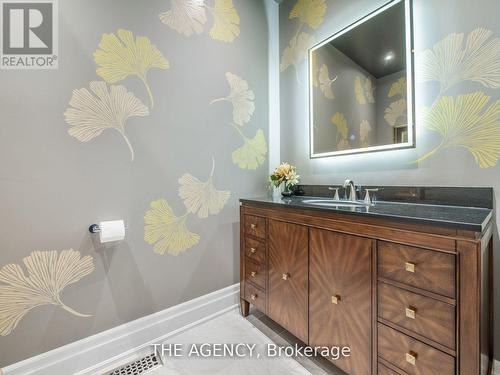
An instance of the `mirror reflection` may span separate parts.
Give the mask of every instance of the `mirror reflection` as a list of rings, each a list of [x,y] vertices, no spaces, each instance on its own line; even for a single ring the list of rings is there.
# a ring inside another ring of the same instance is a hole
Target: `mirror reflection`
[[[413,146],[413,138],[411,80],[411,34],[406,21],[409,10],[409,1],[393,1],[384,7],[367,16],[311,49],[309,55],[310,78],[311,130],[311,157],[318,157],[408,147]]]

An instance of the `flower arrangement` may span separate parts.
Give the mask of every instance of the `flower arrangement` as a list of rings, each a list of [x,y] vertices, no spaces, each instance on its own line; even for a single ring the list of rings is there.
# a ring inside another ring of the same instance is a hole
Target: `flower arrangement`
[[[289,192],[289,188],[299,183],[299,176],[296,171],[296,167],[285,162],[278,166],[270,176],[270,181],[275,187],[279,187],[284,181],[285,187],[285,191],[287,194],[282,195],[292,195]]]

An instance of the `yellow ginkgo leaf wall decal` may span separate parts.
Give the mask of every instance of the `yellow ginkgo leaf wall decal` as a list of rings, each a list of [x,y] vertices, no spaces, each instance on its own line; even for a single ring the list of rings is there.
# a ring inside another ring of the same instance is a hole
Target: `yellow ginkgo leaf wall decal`
[[[292,9],[289,15],[290,19],[298,18],[302,24],[307,24],[310,28],[316,29],[322,24],[327,7],[325,0],[298,0]]]
[[[395,96],[399,95],[403,98],[406,98],[407,94],[407,84],[406,77],[402,77],[392,84],[388,93],[388,97],[391,98]]]
[[[359,104],[374,103],[375,101],[374,94],[375,88],[371,79],[358,76],[356,76],[354,83],[354,89],[356,100]]]
[[[78,281],[94,271],[93,259],[89,256],[81,257],[80,252],[70,249],[59,251],[35,251],[23,259],[27,274],[19,264],[8,264],[0,269],[0,336],[9,335],[17,326],[23,317],[36,307],[44,305],[55,305],[78,317],[90,317],[78,312],[64,304],[61,299],[61,293],[65,287]]]
[[[181,216],[176,216],[166,200],[164,198],[151,202],[151,209],[147,211],[144,218],[145,226],[144,228],[145,232],[144,238],[146,242],[154,246],[154,252],[162,255],[168,253],[175,256],[197,244],[200,239],[199,235],[188,230],[186,224],[188,212]]]
[[[345,114],[339,113],[341,112],[337,112],[332,116],[331,121],[336,127],[337,129],[337,139],[339,140],[340,138],[345,139],[347,139],[348,135],[348,128],[347,121],[344,115]]]
[[[477,82],[489,88],[500,88],[500,39],[493,36],[493,32],[484,28],[477,28],[468,34],[464,44],[464,33],[453,33],[437,43],[430,49],[423,52],[419,58],[419,76],[422,81],[436,81],[440,83],[442,93],[452,86],[463,81],[470,81]]]
[[[334,77],[330,79],[329,72],[328,68],[326,64],[323,64],[320,68],[318,78],[320,90],[321,90],[326,98],[330,99],[334,99],[335,97],[332,88],[332,84],[337,80],[338,76],[334,76]]]
[[[250,121],[255,110],[255,106],[254,102],[255,96],[253,91],[249,89],[248,82],[233,73],[227,72],[226,77],[230,87],[230,92],[227,97],[213,100],[210,104],[220,101],[228,101],[232,103],[233,107],[233,122],[238,125],[242,126]]]
[[[85,88],[74,90],[72,97],[69,103],[70,106],[64,114],[66,122],[70,125],[68,132],[70,135],[82,142],[87,142],[98,136],[106,129],[112,129],[121,134],[129,149],[132,161],[134,158],[134,151],[130,142],[125,133],[124,125],[127,119],[134,116],[149,116],[149,109],[137,98],[122,85],[108,87],[105,82],[99,81],[94,81],[90,83],[90,91]]]
[[[210,32],[210,36],[214,39],[226,42],[232,42],[239,35],[240,31],[239,26],[240,22],[240,18],[233,4],[233,0],[215,0],[215,4],[213,9],[210,8],[214,16],[214,24]]]
[[[197,178],[186,172],[179,180],[179,195],[183,202],[188,212],[195,214],[200,218],[205,218],[209,216],[218,214],[223,208],[231,196],[231,192],[216,190],[213,184],[213,179],[215,168],[215,161],[213,160],[212,170],[208,180],[204,182],[202,182]]]
[[[364,104],[366,103],[366,99],[364,93],[363,85],[361,79],[361,77],[357,76],[355,78],[354,84],[354,88],[356,99],[359,104]]]
[[[476,162],[481,168],[495,167],[500,157],[500,100],[496,100],[489,105],[491,98],[480,91],[468,94],[462,95],[455,98],[446,96],[440,97],[430,109],[425,109],[422,116],[423,124],[429,129],[438,133],[442,136],[441,143],[435,148],[418,159],[417,162],[426,159],[444,148],[455,146],[465,147],[473,155]]]
[[[394,127],[398,125],[407,125],[407,104],[406,99],[400,99],[390,104],[388,108],[385,109],[384,117],[388,124]]]
[[[160,20],[165,24],[173,29],[186,36],[202,33],[207,20],[204,0],[171,0],[171,9],[159,15]]]
[[[210,37],[215,40],[226,42],[233,42],[240,33],[240,18],[232,0],[215,0],[213,7],[208,6],[205,0],[171,0],[171,8],[159,15],[160,20],[166,25],[180,33],[186,36],[190,36],[194,34],[201,34],[207,21],[206,10],[208,10],[213,17],[214,21],[212,28],[210,30]]]
[[[154,104],[152,92],[147,80],[147,75],[150,69],[154,68],[165,69],[169,69],[169,62],[158,49],[147,37],[139,36],[135,38],[131,31],[121,29],[115,34],[103,34],[99,47],[94,53],[94,58],[98,67],[96,71],[99,76],[109,83],[115,83],[123,80],[132,75],[137,76],[143,83],[148,93],[152,108]]]
[[[297,75],[297,80],[299,80],[298,75],[298,64],[307,57],[307,51],[312,45],[314,41],[314,37],[306,32],[302,32],[291,39],[288,46],[285,49],[283,53],[280,65],[280,71],[283,72],[291,66],[293,66]]]
[[[266,161],[267,145],[263,130],[258,128],[255,138],[248,138],[236,127],[244,141],[244,145],[239,148],[232,153],[232,161],[242,169],[256,169]]]

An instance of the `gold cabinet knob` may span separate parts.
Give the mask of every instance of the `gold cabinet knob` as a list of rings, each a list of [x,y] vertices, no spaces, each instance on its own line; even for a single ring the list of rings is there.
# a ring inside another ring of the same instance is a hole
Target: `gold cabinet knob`
[[[251,277],[255,277],[257,274],[257,272],[256,271],[252,271],[251,273]]]
[[[406,308],[405,309],[405,314],[407,318],[411,319],[415,319],[416,317],[416,308],[410,306]]]
[[[287,273],[283,273],[282,275],[282,279],[285,280],[287,280],[290,276],[291,275]]]
[[[250,300],[256,300],[257,296],[257,294],[251,294],[250,298],[252,299]]]
[[[417,354],[413,352],[410,351],[409,353],[406,353],[405,358],[408,363],[414,366],[416,365]]]
[[[411,273],[415,273],[415,271],[416,265],[413,263],[409,262],[405,262],[405,269],[406,271]]]
[[[251,224],[250,226],[252,230],[256,230],[257,226],[256,224]]]
[[[254,254],[256,252],[256,248],[252,248],[254,247],[250,248],[250,253]]]
[[[331,297],[331,303],[334,304],[338,304],[341,300],[341,296],[339,295],[335,295]]]

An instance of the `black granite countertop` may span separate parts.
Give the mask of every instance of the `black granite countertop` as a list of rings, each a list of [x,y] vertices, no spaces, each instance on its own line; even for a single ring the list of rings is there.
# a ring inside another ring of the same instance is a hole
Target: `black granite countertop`
[[[355,207],[328,207],[315,205],[308,203],[304,203],[303,200],[310,199],[326,199],[322,197],[300,196],[300,197],[293,196],[289,198],[284,198],[280,197],[276,198],[265,197],[244,199],[239,200],[243,203],[253,203],[278,206],[285,206],[294,208],[309,209],[319,211],[336,212],[351,215],[401,220],[417,224],[438,225],[442,227],[447,227],[478,232],[483,232],[486,228],[492,217],[492,209],[471,207],[442,205],[422,204],[394,202],[378,201],[368,207],[363,206]]]

